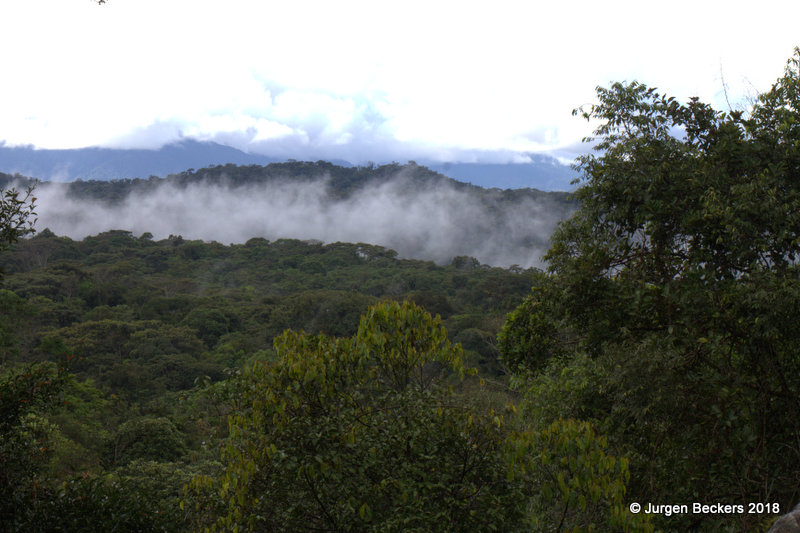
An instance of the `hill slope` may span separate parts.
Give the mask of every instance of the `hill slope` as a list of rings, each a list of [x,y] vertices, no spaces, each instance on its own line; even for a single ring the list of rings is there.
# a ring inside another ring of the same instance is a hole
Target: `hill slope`
[[[232,147],[212,142],[203,142],[187,139],[180,142],[167,145],[157,150],[138,149],[87,148],[63,150],[35,149],[31,147],[10,147],[0,144],[0,172],[15,173],[52,181],[105,180],[132,178],[162,177],[189,169],[213,166],[220,164],[263,165],[281,161],[276,158],[253,153],[247,153]],[[500,164],[446,162],[425,162],[430,168],[457,180],[485,187],[514,188],[534,187],[545,190],[571,190],[570,182],[577,175],[571,168],[546,155],[530,155],[530,163]],[[342,167],[353,167],[348,161],[335,160],[335,164]]]
[[[459,182],[415,164],[360,167],[344,167],[325,162],[295,162],[245,166],[227,165],[187,171],[164,178],[75,182],[67,184],[41,183],[38,190],[39,229],[47,227],[57,234],[79,239],[111,229],[153,234],[157,239],[179,234],[187,238],[238,244],[255,237],[270,239],[291,238],[329,242],[364,242],[394,249],[403,257],[449,263],[455,256],[471,256],[483,263],[499,266],[539,266],[555,224],[569,215],[575,207],[566,194],[525,189],[511,190],[487,189]],[[0,176],[0,186],[13,180],[10,175]]]

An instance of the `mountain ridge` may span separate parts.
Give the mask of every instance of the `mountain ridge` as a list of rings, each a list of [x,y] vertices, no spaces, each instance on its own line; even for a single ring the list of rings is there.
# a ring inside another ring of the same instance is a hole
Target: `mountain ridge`
[[[182,188],[194,184],[208,185],[213,184],[234,188],[253,185],[275,184],[280,182],[309,183],[325,179],[330,197],[337,199],[345,198],[366,187],[396,180],[399,176],[408,181],[409,186],[428,188],[438,186],[445,186],[479,195],[501,195],[507,200],[517,197],[548,197],[560,203],[571,204],[570,193],[563,191],[546,191],[529,187],[510,189],[483,186],[461,181],[424,166],[413,162],[402,165],[398,163],[364,166],[343,166],[327,161],[290,161],[286,162],[273,162],[266,165],[252,165],[221,164],[197,169],[191,168],[163,177],[151,176],[147,178],[118,178],[106,180],[77,180],[65,183],[70,196],[115,203],[122,200],[133,192],[146,192],[162,185],[172,185]],[[29,176],[0,172],[0,189],[12,186],[22,187],[38,182],[45,185],[59,182],[42,180]]]
[[[541,257],[549,246],[549,238],[557,222],[568,217],[576,206],[569,193],[530,189],[490,189],[457,181],[418,164],[344,167],[327,162],[294,162],[265,165],[218,165],[197,170],[191,169],[164,178],[76,181],[67,183],[38,182],[36,192],[39,227],[76,239],[112,229],[130,230],[136,234],[150,233],[156,236],[182,235],[186,238],[229,243],[244,242],[251,238],[317,240],[324,242],[361,242],[388,247],[402,256],[446,263],[456,256],[469,256],[495,266],[520,265],[524,268],[541,265]],[[0,173],[0,187],[25,187],[35,180]]]
[[[47,181],[107,180],[164,177],[187,170],[228,164],[241,165],[268,165],[272,163],[294,163],[293,159],[286,160],[244,151],[214,142],[185,139],[156,149],[124,149],[95,147],[75,149],[38,149],[31,146],[10,147],[0,143],[0,172],[34,177]],[[451,178],[487,188],[536,188],[542,190],[572,190],[570,183],[577,175],[571,168],[546,155],[530,154],[530,163],[470,163],[421,160],[423,165]],[[357,167],[348,161],[334,159],[329,162],[341,167]]]

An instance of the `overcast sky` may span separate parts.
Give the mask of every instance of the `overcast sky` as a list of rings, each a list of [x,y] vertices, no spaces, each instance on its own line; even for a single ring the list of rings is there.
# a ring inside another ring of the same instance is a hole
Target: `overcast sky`
[[[521,160],[526,152],[542,152],[572,158],[589,130],[585,122],[570,115],[573,108],[594,101],[595,86],[634,78],[684,100],[694,95],[724,110],[723,77],[734,108],[755,92],[769,90],[799,41],[800,2],[623,1],[479,2],[410,1],[396,2],[217,0],[110,0],[101,7],[89,0],[2,0],[0,42],[0,141],[49,148],[100,146],[151,148],[186,137],[220,142],[253,152],[302,159],[340,158],[354,162],[420,159],[457,160]]]

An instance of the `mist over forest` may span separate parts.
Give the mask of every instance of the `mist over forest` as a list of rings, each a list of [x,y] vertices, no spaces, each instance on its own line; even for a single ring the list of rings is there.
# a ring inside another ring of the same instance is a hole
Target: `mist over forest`
[[[47,183],[0,173],[0,463],[0,531],[619,531],[781,531],[800,522],[797,500],[800,471],[800,329],[800,150],[800,47],[779,80],[745,112],[721,112],[693,98],[687,104],[636,81],[597,88],[598,102],[580,113],[598,125],[596,154],[579,159],[580,185],[573,194],[527,189],[487,189],[454,180],[416,163],[348,167],[322,161],[190,169],[162,178]],[[547,249],[548,271],[521,267],[540,266]]]
[[[112,229],[127,230],[138,236],[149,231],[157,240],[172,235],[226,244],[246,242],[249,238],[318,240],[326,243],[344,242],[376,244],[396,250],[401,257],[448,263],[455,256],[472,256],[485,265],[539,267],[555,225],[573,210],[564,193],[546,193],[530,190],[490,190],[462,184],[416,165],[394,165],[356,170],[331,165],[289,164],[281,165],[238,167],[231,165],[187,172],[164,179],[63,183],[41,182],[36,186],[38,226],[77,240]]]

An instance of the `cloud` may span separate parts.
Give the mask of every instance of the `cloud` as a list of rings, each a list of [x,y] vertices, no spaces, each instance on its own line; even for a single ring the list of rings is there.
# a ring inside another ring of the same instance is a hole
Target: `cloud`
[[[497,193],[474,194],[443,184],[421,187],[413,184],[402,173],[390,181],[360,189],[348,198],[335,200],[328,195],[325,177],[301,183],[297,181],[234,188],[218,183],[195,183],[183,188],[164,182],[153,191],[133,193],[117,205],[70,197],[65,184],[42,184],[38,191],[38,227],[77,239],[112,229],[128,230],[137,235],[150,231],[156,238],[165,238],[171,234],[186,238],[225,243],[242,243],[253,237],[311,239],[327,242],[362,242],[381,245],[396,250],[401,257],[448,262],[455,256],[464,255],[475,257],[485,264],[500,266],[540,266],[555,224],[565,215],[563,210],[544,201],[527,197],[519,201],[499,203]]]
[[[119,148],[155,148],[186,138],[219,142],[252,153],[303,160],[342,159],[357,162],[372,160],[386,161],[398,155],[405,160],[416,156],[413,146],[399,142],[386,127],[386,119],[374,103],[381,98],[377,94],[371,97],[340,95],[320,90],[290,89],[267,83],[261,90],[242,95],[234,107],[208,111],[199,106],[170,114],[111,138],[103,146]]]
[[[0,35],[6,82],[0,105],[0,140],[46,148],[75,148],[93,145],[150,149],[187,135],[210,140],[229,138],[239,143],[236,147],[302,159],[404,160],[472,151],[548,152],[569,149],[592,128],[570,115],[572,108],[595,101],[594,86],[636,79],[684,100],[695,95],[723,110],[722,74],[734,105],[753,90],[768,90],[795,45],[794,24],[800,7],[784,8],[778,18],[771,9],[749,10],[746,18],[736,9],[723,9],[689,0],[675,0],[669,9],[623,1],[610,6],[594,2],[469,4],[450,2],[425,3],[415,0],[390,7],[350,0],[329,3],[180,0],[117,1],[101,6],[89,1],[0,2],[0,19],[12,21]]]

